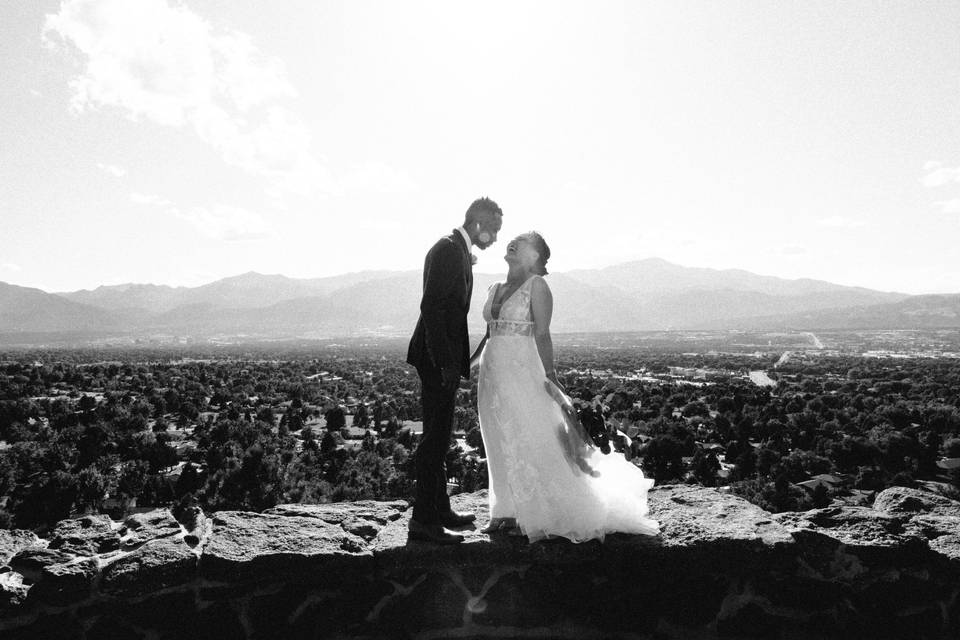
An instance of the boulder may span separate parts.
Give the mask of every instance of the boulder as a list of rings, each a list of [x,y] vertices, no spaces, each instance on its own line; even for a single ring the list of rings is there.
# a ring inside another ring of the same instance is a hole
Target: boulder
[[[309,504],[296,504],[282,505],[266,510],[266,514],[315,518],[329,524],[338,525],[345,531],[369,541],[376,537],[387,523],[399,519],[408,508],[406,501],[368,501],[347,503]]]
[[[87,515],[80,518],[65,520],[57,523],[48,547],[79,555],[91,556],[119,549],[120,545],[120,536],[112,520],[107,515]]]
[[[135,547],[155,539],[181,534],[183,531],[180,524],[168,509],[158,509],[150,512],[131,515],[124,522],[118,532],[121,537],[121,541],[124,548]]]
[[[112,562],[103,569],[100,585],[101,592],[117,597],[132,596],[140,596],[190,582],[196,576],[198,557],[191,547],[179,536],[166,536],[148,541],[135,550]]]
[[[65,606],[85,599],[91,595],[94,581],[99,573],[99,566],[96,557],[81,557],[69,562],[47,565],[42,570],[40,579],[31,587],[28,593],[28,599],[56,606]]]
[[[925,513],[939,515],[960,516],[960,503],[938,494],[923,490],[904,487],[891,487],[882,491],[876,497],[872,508],[889,514],[910,516],[914,514]]]
[[[39,547],[29,547],[18,552],[10,559],[9,564],[12,569],[23,576],[27,584],[38,582],[41,578],[43,569],[48,566],[71,562],[77,556],[62,550]]]
[[[487,491],[452,496],[453,508],[476,513],[477,521],[459,529],[465,540],[460,545],[440,546],[408,541],[409,506],[400,501],[278,506],[264,513],[229,511],[196,517],[188,534],[165,508],[114,523],[99,516],[65,520],[53,531],[53,549],[32,535],[0,533],[13,555],[0,571],[0,637],[318,637],[492,637],[496,636],[581,637],[956,637],[960,627],[960,517],[956,502],[928,492],[896,488],[882,493],[875,507],[832,506],[800,513],[771,514],[724,490],[685,485],[664,485],[649,492],[650,517],[662,524],[659,536],[608,534],[604,540],[576,544],[560,538],[530,544],[525,537],[481,532],[488,521]]]
[[[960,516],[920,514],[913,517],[906,523],[905,528],[918,536],[932,540],[947,535],[960,533]]]
[[[17,572],[8,570],[0,574],[0,616],[8,611],[16,611],[25,600],[29,587],[23,583],[23,576]]]
[[[649,494],[650,516],[661,523],[661,537],[664,547],[708,547],[715,551],[717,546],[726,547],[736,544],[746,548],[770,550],[777,547],[792,546],[793,540],[788,529],[771,517],[771,514],[744,499],[730,493],[693,485],[663,485],[652,489]]]
[[[905,531],[903,518],[870,508],[854,506],[830,506],[805,512],[788,512],[772,515],[773,519],[793,529],[810,530],[825,534],[844,544],[854,548],[894,548],[901,549],[914,543],[916,538]]]
[[[929,543],[931,550],[943,556],[959,568],[960,566],[960,533],[954,533],[936,538]]]
[[[226,580],[256,580],[273,579],[278,575],[293,577],[309,577],[314,580],[337,583],[353,575],[373,570],[373,556],[363,539],[345,531],[338,525],[330,524],[318,518],[232,511],[213,513],[211,534],[201,556],[200,569],[203,577]],[[346,575],[343,570],[349,567]]]
[[[288,516],[311,517],[320,519],[331,524],[338,524],[352,518],[359,518],[374,521],[382,525],[397,519],[410,507],[406,501],[397,500],[393,501],[383,501],[365,500],[363,501],[316,504],[286,504],[267,509],[262,513]]]
[[[0,529],[0,566],[6,565],[13,556],[22,550],[32,547],[45,546],[45,543],[36,534],[31,531],[23,530],[6,530]]]

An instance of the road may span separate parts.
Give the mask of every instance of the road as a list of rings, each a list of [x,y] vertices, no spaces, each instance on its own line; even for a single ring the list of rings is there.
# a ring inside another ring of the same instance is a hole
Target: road
[[[824,345],[820,340],[814,333],[810,332],[804,332],[804,335],[808,336],[813,344],[813,348],[820,350],[824,349]]]

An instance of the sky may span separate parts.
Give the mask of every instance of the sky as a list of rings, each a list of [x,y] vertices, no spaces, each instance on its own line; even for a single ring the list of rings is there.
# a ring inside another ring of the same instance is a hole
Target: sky
[[[250,271],[304,278],[375,269],[418,270],[431,243],[459,224],[472,199],[489,195],[504,209],[502,240],[536,228],[551,246],[550,271],[558,272],[657,257],[686,266],[741,269],[784,278],[807,278],[913,294],[960,292],[960,7],[957,1],[809,1],[526,2],[255,0],[3,0],[0,4],[0,281],[54,292],[131,282],[194,286]],[[478,255],[477,272],[504,272],[504,240]]]

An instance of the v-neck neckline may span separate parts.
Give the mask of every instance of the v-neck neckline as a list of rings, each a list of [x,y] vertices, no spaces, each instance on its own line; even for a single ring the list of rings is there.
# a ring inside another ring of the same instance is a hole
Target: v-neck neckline
[[[531,275],[504,299],[499,304],[498,312],[494,319],[498,321],[504,305],[532,279],[535,275]],[[495,300],[500,291],[500,290],[504,283],[497,283],[497,290],[493,300]],[[491,316],[493,309],[493,302],[491,305]]]

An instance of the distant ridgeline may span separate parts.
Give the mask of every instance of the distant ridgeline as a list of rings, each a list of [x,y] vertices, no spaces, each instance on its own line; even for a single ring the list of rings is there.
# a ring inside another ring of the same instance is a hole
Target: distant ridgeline
[[[192,288],[136,284],[102,286],[92,290],[54,293],[0,282],[0,345],[95,344],[102,339],[168,341],[313,338],[352,336],[407,336],[416,322],[422,290],[422,272],[415,270],[350,273],[326,278],[298,279],[250,272]],[[552,325],[554,333],[609,331],[712,330],[953,329],[960,327],[960,294],[916,295],[871,290],[806,279],[790,280],[753,274],[744,271],[689,268],[653,258],[599,269],[554,273],[548,278],[558,307]],[[504,274],[476,274],[471,330],[483,333],[482,294]]]
[[[0,531],[0,553],[6,565],[0,575],[0,636],[6,639],[171,638],[620,637],[788,637],[960,638],[960,503],[935,494],[895,486],[880,493],[872,507],[831,507],[800,513],[771,514],[726,492],[696,486],[665,485],[650,492],[651,512],[663,525],[660,537],[610,535],[605,541],[576,545],[561,540],[529,544],[523,538],[486,536],[477,530],[485,524],[486,493],[455,495],[456,508],[475,510],[481,517],[463,545],[441,548],[406,541],[409,506],[403,501],[283,505],[261,513],[226,511],[205,515],[196,511],[179,522],[165,509],[134,516],[119,524],[99,514],[60,522],[47,541],[23,531]]]

